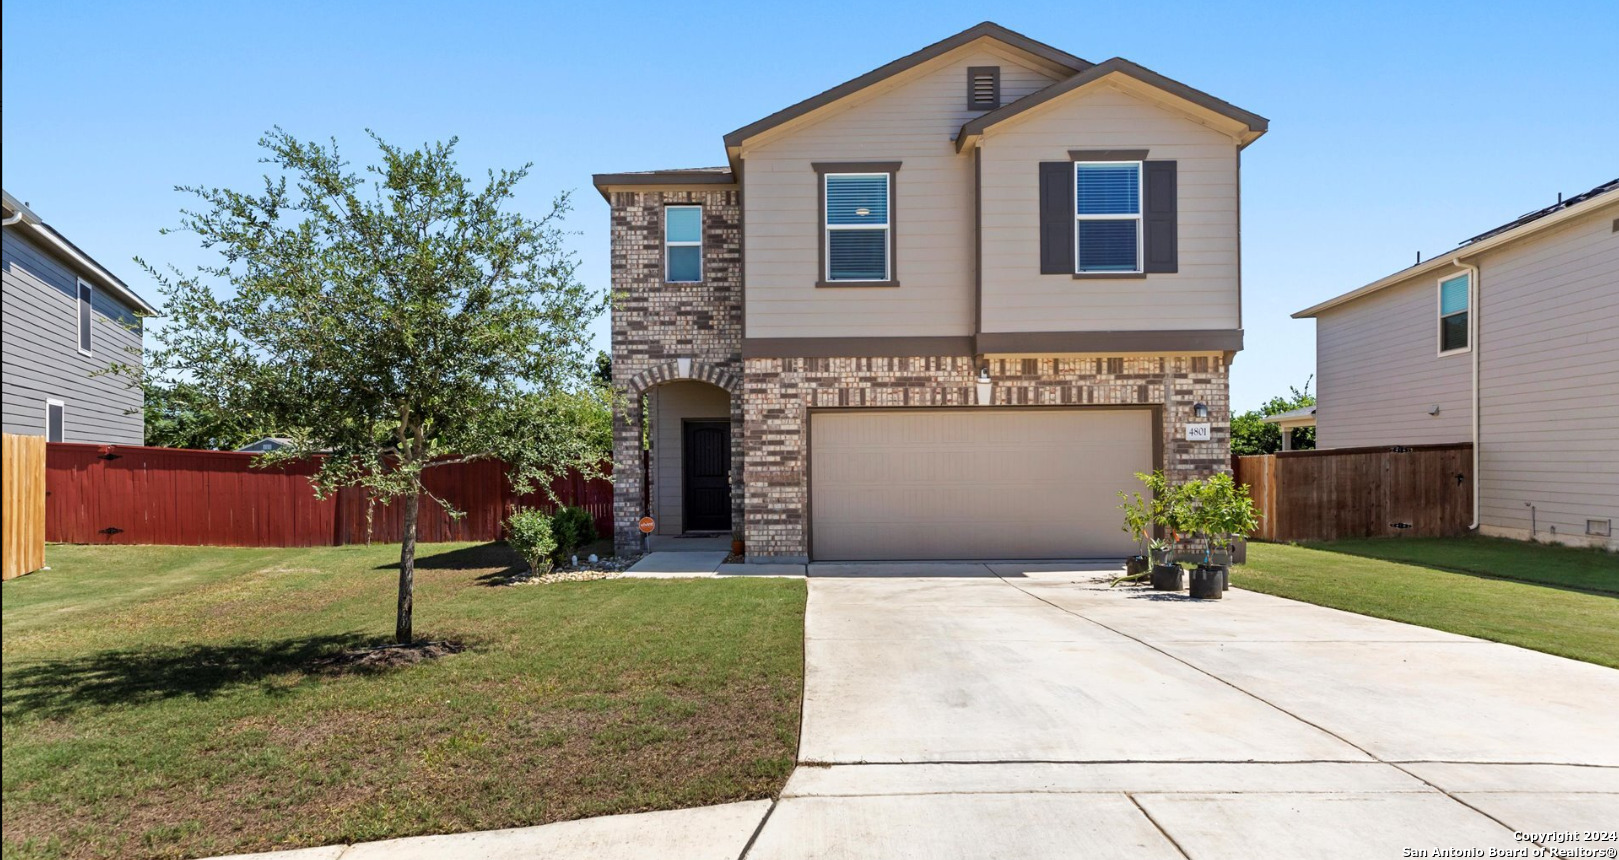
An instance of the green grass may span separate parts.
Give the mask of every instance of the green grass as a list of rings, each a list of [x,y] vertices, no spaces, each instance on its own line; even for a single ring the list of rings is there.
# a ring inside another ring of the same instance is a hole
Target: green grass
[[[1337,543],[1312,547],[1250,543],[1247,564],[1232,569],[1232,585],[1311,603],[1515,645],[1619,669],[1619,596],[1499,578],[1495,575],[1532,573],[1545,579],[1559,577],[1564,584],[1592,581],[1570,563],[1565,566],[1566,552],[1590,565],[1598,582],[1612,582],[1619,560],[1610,555],[1527,544],[1524,549],[1545,552],[1548,561],[1537,566],[1531,553],[1495,547],[1492,540],[1477,548],[1470,546],[1474,539],[1457,539],[1455,553],[1448,553],[1440,542],[1390,540],[1391,547],[1367,546],[1371,541],[1350,541],[1345,551],[1336,551]],[[1370,557],[1373,553],[1481,565],[1483,575]]]
[[[183,857],[536,824],[585,816],[699,805],[771,796],[793,767],[800,710],[804,584],[786,580],[622,580],[506,588],[488,582],[515,562],[504,546],[457,544],[427,546],[417,576],[416,623],[419,638],[462,640],[471,650],[424,663],[365,674],[323,674],[310,664],[324,655],[391,637],[398,546],[283,549],[51,546],[48,570],[3,584],[3,857]]]
[[[1367,539],[1302,544],[1308,547],[1414,564],[1441,569],[1619,594],[1619,555],[1594,548],[1580,548],[1487,537],[1461,538]]]

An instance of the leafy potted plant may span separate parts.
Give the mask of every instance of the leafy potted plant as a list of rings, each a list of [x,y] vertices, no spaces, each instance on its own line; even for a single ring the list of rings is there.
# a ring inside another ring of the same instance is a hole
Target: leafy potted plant
[[[1138,473],[1138,477],[1145,483],[1152,497],[1149,513],[1151,521],[1162,529],[1165,538],[1155,539],[1151,546],[1153,563],[1151,579],[1153,589],[1163,591],[1179,591],[1182,587],[1182,569],[1175,561],[1176,540],[1184,528],[1183,520],[1186,497],[1184,488],[1170,485],[1163,472],[1157,471],[1150,474]]]
[[[1222,593],[1229,587],[1229,569],[1232,543],[1237,537],[1246,538],[1257,526],[1257,514],[1246,486],[1238,485],[1229,474],[1217,474],[1197,483],[1195,491],[1197,531],[1204,541],[1205,547],[1204,559],[1198,570],[1208,570]],[[1194,572],[1194,581],[1198,578]]]
[[[1150,566],[1150,560],[1147,555],[1149,542],[1151,538],[1152,514],[1151,507],[1153,503],[1143,498],[1139,492],[1128,494],[1121,490],[1116,493],[1123,503],[1117,507],[1123,512],[1124,522],[1120,529],[1130,533],[1139,550],[1137,554],[1127,559],[1126,566],[1126,579],[1136,578],[1148,571]],[[1147,477],[1141,473],[1137,473],[1137,477],[1146,481]]]

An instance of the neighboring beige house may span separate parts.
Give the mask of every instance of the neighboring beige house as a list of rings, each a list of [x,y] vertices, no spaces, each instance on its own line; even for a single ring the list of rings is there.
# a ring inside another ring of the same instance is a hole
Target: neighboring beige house
[[[1138,487],[1133,472],[1162,468],[1178,480],[1229,469],[1229,363],[1242,346],[1239,163],[1242,150],[1266,131],[1266,119],[1122,59],[1093,63],[986,22],[724,135],[726,166],[596,175],[593,182],[612,206],[613,368],[627,405],[615,419],[615,538],[622,551],[640,546],[636,520],[651,514],[661,534],[728,533],[746,543],[748,560],[1119,557],[1131,551],[1114,492]]]
[[[1459,248],[1293,315],[1317,320],[1317,447],[1324,448],[1474,442],[1475,526],[1484,534],[1618,548],[1612,525],[1619,516],[1619,291],[1619,179],[1465,241]]]

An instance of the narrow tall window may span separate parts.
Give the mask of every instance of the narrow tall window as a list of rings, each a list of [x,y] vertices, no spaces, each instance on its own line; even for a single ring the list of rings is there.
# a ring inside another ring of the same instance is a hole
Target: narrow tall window
[[[825,279],[829,282],[881,282],[891,280],[891,223],[890,218],[891,198],[890,173],[859,173],[837,174],[827,173],[824,178],[826,263]]]
[[[666,281],[674,283],[700,283],[703,279],[702,238],[703,214],[701,205],[665,206],[665,239]]]
[[[1076,216],[1075,271],[1079,273],[1137,273],[1141,271],[1142,211],[1141,162],[1075,162]]]
[[[46,442],[60,442],[64,441],[65,406],[63,401],[57,400],[46,400]]]
[[[1469,345],[1470,289],[1470,277],[1467,273],[1439,281],[1439,350],[1440,354],[1467,349]]]
[[[79,341],[78,348],[81,353],[88,355],[92,353],[92,286],[80,279],[77,286],[77,303],[78,335]]]

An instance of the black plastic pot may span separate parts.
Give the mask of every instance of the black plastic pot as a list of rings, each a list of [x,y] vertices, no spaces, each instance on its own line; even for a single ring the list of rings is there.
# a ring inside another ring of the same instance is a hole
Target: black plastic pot
[[[1222,570],[1218,567],[1200,565],[1190,572],[1189,579],[1189,595],[1195,599],[1221,599],[1223,595],[1222,583]]]
[[[1159,591],[1180,591],[1182,587],[1182,570],[1178,564],[1159,564],[1152,567],[1151,584],[1153,589]]]
[[[1126,576],[1132,576],[1146,572],[1149,568],[1149,561],[1145,556],[1138,555],[1127,558],[1126,566]]]

